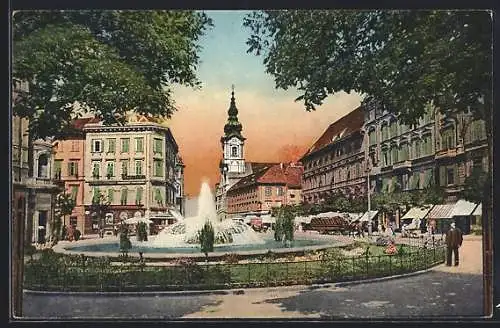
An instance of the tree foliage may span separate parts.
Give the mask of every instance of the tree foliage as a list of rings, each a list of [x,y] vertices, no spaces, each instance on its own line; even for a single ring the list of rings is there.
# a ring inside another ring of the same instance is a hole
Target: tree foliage
[[[292,242],[294,238],[294,231],[295,229],[294,224],[294,220],[295,216],[293,212],[290,207],[280,207],[276,221],[275,225],[275,229],[274,237],[276,241]]]
[[[176,83],[197,88],[201,85],[195,74],[200,46],[197,40],[213,22],[205,14],[192,11],[143,11],[90,10],[86,11],[19,11],[13,17],[13,76],[18,80],[29,83],[29,91],[16,98],[13,107],[16,115],[30,119],[30,131],[34,138],[61,135],[80,111],[91,113],[103,119],[106,124],[123,121],[125,112],[131,110],[147,115],[169,117],[175,110],[171,89],[172,84]]]
[[[481,168],[475,167],[472,171],[471,175],[466,178],[464,184],[464,188],[460,195],[465,199],[477,204],[483,201],[483,196],[485,188],[491,180],[490,175]]]
[[[67,194],[66,192],[62,192],[56,196],[56,199],[54,211],[54,219],[52,224],[51,235],[54,243],[56,243],[60,240],[64,238],[62,228],[63,221],[65,216],[71,214],[76,204],[76,202],[73,198],[71,194]]]
[[[148,228],[146,223],[144,222],[139,222],[138,226],[137,227],[137,240],[140,241],[147,241],[148,239],[148,235],[147,230]]]
[[[297,88],[302,94],[295,100],[303,101],[307,110],[313,110],[330,94],[340,91],[360,93],[381,102],[387,109],[400,115],[400,119],[406,123],[415,123],[424,113],[426,106],[431,103],[443,112],[452,113],[471,108],[476,118],[490,118],[492,95],[492,17],[488,11],[416,11],[375,10],[371,11],[335,10],[269,10],[254,12],[246,16],[244,25],[250,28],[252,34],[247,43],[249,52],[263,56],[267,72],[274,76],[277,89]]]
[[[201,251],[208,259],[208,252],[213,252],[215,240],[215,233],[213,228],[210,222],[207,220],[202,228],[199,232],[199,239],[200,243]]]

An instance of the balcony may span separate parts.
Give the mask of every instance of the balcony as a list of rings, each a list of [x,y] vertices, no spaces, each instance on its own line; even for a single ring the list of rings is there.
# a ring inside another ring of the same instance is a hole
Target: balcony
[[[48,178],[45,178],[33,177],[31,178],[26,178],[26,185],[30,188],[36,188],[34,189],[41,188],[57,188],[60,186],[54,182],[56,181],[54,181]]]
[[[436,160],[440,159],[453,158],[460,155],[464,154],[464,150],[463,145],[459,145],[458,147],[440,150],[436,152],[435,157]]]
[[[411,168],[411,161],[409,160],[404,160],[406,161],[401,161],[393,164],[392,170],[406,170]]]
[[[144,175],[132,175],[122,174],[122,179],[125,180],[145,180],[146,178],[146,176]]]

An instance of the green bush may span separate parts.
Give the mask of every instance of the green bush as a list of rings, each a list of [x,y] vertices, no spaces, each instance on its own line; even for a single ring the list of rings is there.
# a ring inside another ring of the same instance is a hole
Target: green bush
[[[81,233],[77,228],[74,232],[74,237],[75,241],[78,241],[79,240],[81,236]]]
[[[143,222],[141,222],[138,224],[137,231],[137,240],[141,242],[144,241],[148,241],[147,224]]]

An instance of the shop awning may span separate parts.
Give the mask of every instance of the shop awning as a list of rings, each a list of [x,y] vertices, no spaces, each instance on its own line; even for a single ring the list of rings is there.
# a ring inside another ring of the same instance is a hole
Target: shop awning
[[[369,221],[373,220],[378,213],[378,211],[376,210],[374,211],[366,212],[358,219],[362,222]]]
[[[461,199],[459,200],[458,200],[453,209],[451,215],[454,216],[471,216],[474,211],[477,205],[477,204]]]
[[[270,215],[266,215],[262,216],[262,223],[274,223],[276,222],[276,218],[275,218]]]
[[[320,213],[316,215],[315,216],[315,217],[320,218],[328,218],[333,217],[340,216],[342,215],[338,212],[323,212],[325,213]]]
[[[433,205],[425,205],[427,206],[417,207],[412,207],[401,219],[401,220],[410,219],[422,219],[429,213],[432,208]]]
[[[427,216],[428,219],[449,219],[453,218],[452,213],[454,206],[454,204],[447,204],[443,205],[435,205],[429,212]]]
[[[482,216],[482,203],[480,203],[473,212],[472,215],[475,216]]]

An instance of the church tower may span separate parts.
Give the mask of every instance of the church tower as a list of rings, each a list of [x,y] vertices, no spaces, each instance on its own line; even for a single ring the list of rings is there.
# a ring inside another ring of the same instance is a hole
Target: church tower
[[[228,120],[224,127],[224,135],[221,139],[221,144],[223,152],[223,157],[220,164],[221,176],[224,184],[229,188],[231,184],[230,181],[231,176],[245,174],[244,144],[245,138],[241,135],[242,125],[238,119],[238,110],[235,103],[234,90],[234,85],[231,96],[230,106],[228,112]]]

